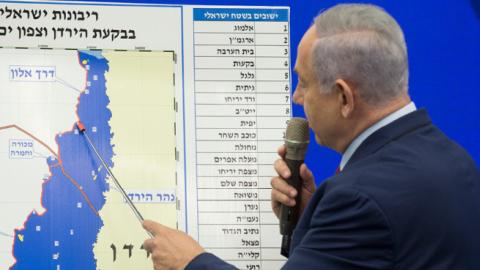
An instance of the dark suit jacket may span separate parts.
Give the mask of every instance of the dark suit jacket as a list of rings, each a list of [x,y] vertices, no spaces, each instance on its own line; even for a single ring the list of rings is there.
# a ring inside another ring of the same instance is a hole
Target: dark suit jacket
[[[447,270],[480,270],[480,175],[475,163],[463,149],[449,139],[431,123],[426,111],[418,110],[395,121],[372,134],[360,145],[341,173],[326,180],[315,193],[304,212],[293,235],[290,257],[283,269],[344,269]],[[201,254],[188,265],[188,269],[227,269],[232,267],[210,254]]]

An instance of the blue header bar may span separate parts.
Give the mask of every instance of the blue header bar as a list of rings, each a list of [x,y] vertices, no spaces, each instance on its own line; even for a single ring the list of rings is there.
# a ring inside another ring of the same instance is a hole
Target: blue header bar
[[[288,22],[288,9],[245,9],[223,8],[194,8],[194,20],[197,21],[253,21],[284,22]]]

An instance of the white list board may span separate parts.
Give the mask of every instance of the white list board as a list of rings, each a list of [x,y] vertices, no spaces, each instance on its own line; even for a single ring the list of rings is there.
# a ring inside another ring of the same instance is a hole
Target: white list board
[[[286,122],[290,115],[290,83],[288,10],[233,9],[200,9],[194,9],[194,44],[196,148],[198,239],[211,252],[231,261],[241,269],[278,269],[283,262],[278,250],[280,241],[276,219],[273,215],[270,206],[270,179],[274,174],[271,167],[276,157],[276,149],[281,144]],[[241,16],[232,17],[233,13]]]
[[[284,130],[291,115],[290,33],[289,7],[206,6],[65,2],[0,1],[0,161],[3,168],[0,172],[0,209],[4,214],[0,226],[0,269],[26,269],[34,263],[41,269],[152,269],[151,257],[140,245],[147,236],[100,162],[94,155],[77,128],[78,121],[82,122],[110,168],[144,217],[187,232],[209,251],[241,269],[279,269],[286,260],[279,255],[280,239],[278,221],[270,209],[270,178],[275,175],[272,164],[277,157],[276,150],[283,142]]]

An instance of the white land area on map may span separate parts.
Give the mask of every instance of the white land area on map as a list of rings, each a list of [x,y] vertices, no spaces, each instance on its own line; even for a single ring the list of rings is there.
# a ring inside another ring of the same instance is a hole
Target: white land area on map
[[[17,49],[0,49],[0,162],[1,166],[0,175],[0,211],[2,216],[0,220],[0,269],[6,269],[14,263],[12,251],[14,239],[14,229],[23,227],[25,222],[32,211],[42,215],[45,211],[41,203],[42,183],[51,176],[46,158],[54,158],[58,151],[58,147],[55,141],[55,137],[58,133],[70,130],[77,119],[76,114],[77,98],[86,85],[86,71],[78,64],[78,51],[54,50]]]
[[[112,134],[113,156],[113,173],[125,190],[130,196],[145,219],[151,219],[175,229],[177,221],[176,200],[176,183],[175,174],[176,170],[175,147],[176,143],[174,127],[175,120],[174,101],[174,64],[172,52],[139,52],[129,51],[123,52],[105,51],[101,53],[108,61],[110,70],[106,73],[107,93],[110,100],[108,107],[113,114],[109,122]],[[147,257],[146,251],[141,249],[144,240],[149,237],[111,180],[109,180],[110,190],[105,192],[106,204],[99,212],[104,225],[101,229],[94,247],[94,252],[97,263],[97,269],[114,269],[118,270],[137,269],[152,270],[151,256]]]

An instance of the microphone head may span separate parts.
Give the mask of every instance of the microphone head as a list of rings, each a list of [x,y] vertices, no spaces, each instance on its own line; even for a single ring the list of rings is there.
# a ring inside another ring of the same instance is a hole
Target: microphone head
[[[298,117],[294,117],[289,120],[286,131],[285,138],[287,140],[295,142],[299,142],[308,143],[309,139],[309,127],[308,122],[306,119]]]
[[[306,150],[309,142],[309,126],[307,120],[299,117],[295,117],[290,119],[288,123],[285,135],[285,145],[287,149],[286,156],[287,159],[298,160],[303,160],[305,155]]]

